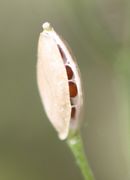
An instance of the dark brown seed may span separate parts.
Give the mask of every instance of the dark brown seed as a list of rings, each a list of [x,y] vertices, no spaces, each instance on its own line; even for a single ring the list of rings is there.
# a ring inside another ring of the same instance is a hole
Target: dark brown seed
[[[61,47],[59,46],[61,45],[57,45],[62,58],[64,62],[65,64],[67,60],[67,59]]]
[[[75,83],[73,82],[69,82],[69,87],[70,97],[75,97],[77,94],[77,87]]]
[[[71,118],[75,118],[76,110],[76,108],[74,107],[72,107],[71,112]]]
[[[67,75],[69,80],[72,79],[73,75],[73,72],[70,66],[66,66]]]

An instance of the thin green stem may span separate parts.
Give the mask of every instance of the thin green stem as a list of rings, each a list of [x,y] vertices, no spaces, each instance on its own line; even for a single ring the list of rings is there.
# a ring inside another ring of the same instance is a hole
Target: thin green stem
[[[94,180],[94,177],[90,168],[86,157],[84,151],[82,140],[80,134],[81,133],[76,133],[78,134],[75,134],[71,136],[67,139],[67,143],[71,150],[76,160],[76,162],[79,167],[84,178],[84,180]]]

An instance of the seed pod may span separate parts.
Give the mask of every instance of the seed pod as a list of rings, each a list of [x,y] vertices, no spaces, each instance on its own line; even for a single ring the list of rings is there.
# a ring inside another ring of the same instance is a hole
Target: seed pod
[[[67,138],[70,130],[73,129],[75,132],[79,126],[79,118],[81,107],[83,102],[82,98],[82,94],[81,83],[79,73],[76,62],[75,62],[63,41],[54,30],[49,23],[43,23],[43,31],[40,35],[38,45],[38,50],[37,73],[37,78],[39,91],[41,98],[43,104],[47,115],[52,124],[58,133],[59,137],[63,140]]]

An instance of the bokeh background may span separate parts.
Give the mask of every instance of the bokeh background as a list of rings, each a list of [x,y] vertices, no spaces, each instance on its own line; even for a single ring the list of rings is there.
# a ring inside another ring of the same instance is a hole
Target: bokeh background
[[[39,34],[42,30],[41,26],[43,22],[48,21],[54,26],[55,30],[67,40],[71,47],[77,59],[81,71],[84,90],[85,94],[84,119],[84,124],[82,128],[82,134],[86,152],[89,162],[97,180],[130,180],[130,170],[129,157],[130,153],[129,138],[129,93],[130,87],[129,79],[130,75],[129,71],[130,43],[130,4],[129,0],[39,0],[0,0],[0,180],[83,180],[80,172],[75,163],[72,155],[65,143],[59,140],[55,131],[49,122],[43,110],[38,92],[36,78],[37,43]]]

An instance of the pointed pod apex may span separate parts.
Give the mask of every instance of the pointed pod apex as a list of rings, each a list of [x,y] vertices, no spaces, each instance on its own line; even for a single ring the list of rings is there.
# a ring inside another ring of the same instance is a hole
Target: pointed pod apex
[[[53,30],[53,29],[50,23],[49,22],[45,22],[45,24],[44,22],[42,26],[44,31],[49,31]]]

